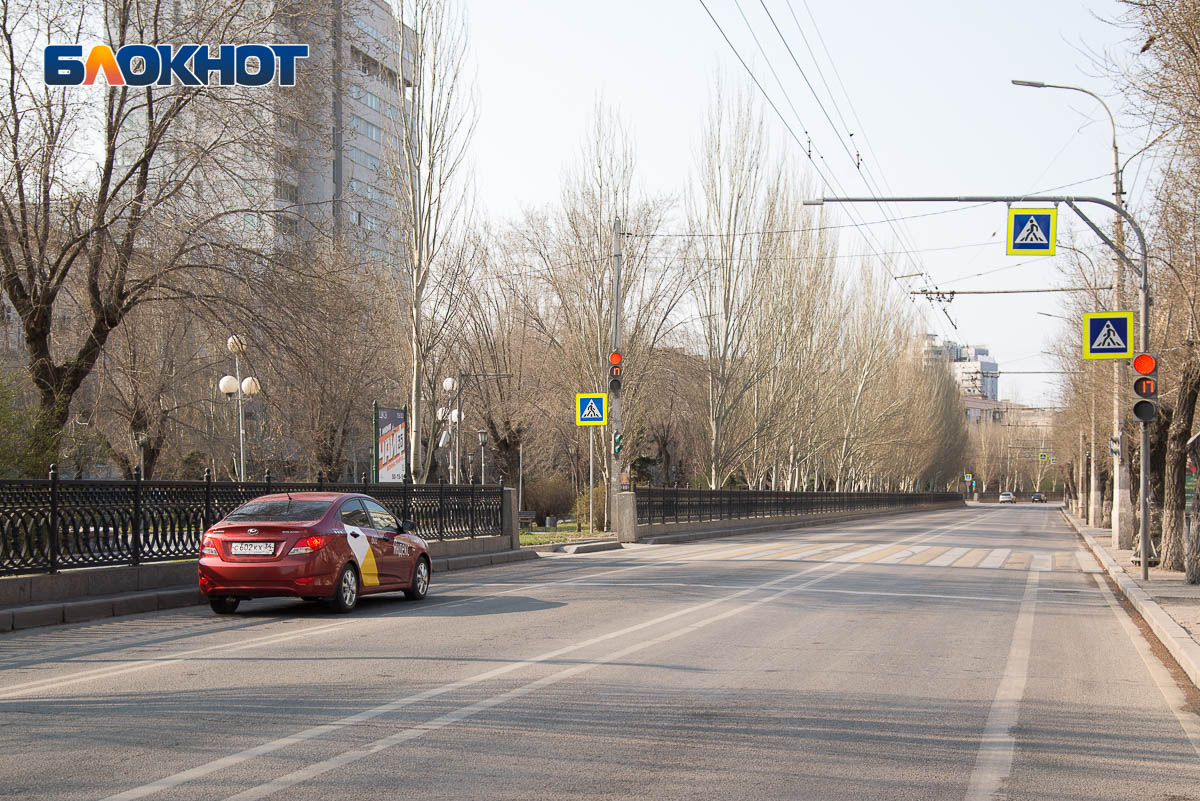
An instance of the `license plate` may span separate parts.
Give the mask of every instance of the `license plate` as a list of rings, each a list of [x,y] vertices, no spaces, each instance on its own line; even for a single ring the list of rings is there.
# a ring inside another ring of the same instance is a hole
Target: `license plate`
[[[231,546],[231,553],[235,555],[273,555],[274,551],[274,542],[234,542]]]

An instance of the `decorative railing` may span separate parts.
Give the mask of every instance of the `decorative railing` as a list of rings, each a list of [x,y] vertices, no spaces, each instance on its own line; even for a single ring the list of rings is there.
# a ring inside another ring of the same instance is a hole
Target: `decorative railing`
[[[134,480],[60,480],[53,468],[47,480],[0,480],[0,575],[55,572],[67,568],[139,564],[197,557],[205,530],[239,505],[258,496],[281,491],[361,492],[373,497],[398,518],[414,520],[418,534],[428,540],[446,540],[501,534],[503,488],[497,485],[331,484],[319,476],[317,483],[271,482],[269,474],[264,482],[215,482],[207,473],[204,481],[142,481],[136,471]]]
[[[802,492],[635,487],[637,518],[638,524],[656,524],[715,521],[739,518],[814,515],[873,510],[896,509],[962,501],[962,495],[955,493],[880,493]]]

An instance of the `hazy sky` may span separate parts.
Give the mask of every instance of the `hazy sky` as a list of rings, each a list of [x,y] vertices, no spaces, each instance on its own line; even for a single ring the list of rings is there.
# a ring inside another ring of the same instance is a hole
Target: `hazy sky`
[[[801,140],[813,139],[813,164],[772,110],[766,110],[774,142],[797,160],[824,194],[1020,194],[1074,184],[1061,192],[1112,197],[1112,130],[1103,109],[1082,93],[1013,87],[1013,77],[1082,86],[1104,97],[1116,116],[1122,159],[1146,145],[1146,129],[1131,117],[1100,57],[1107,54],[1124,64],[1137,57],[1132,33],[1109,22],[1122,11],[1115,2],[934,0],[703,0]],[[513,3],[467,0],[481,109],[474,150],[479,198],[491,214],[503,218],[556,199],[564,169],[577,157],[598,99],[614,107],[633,134],[640,186],[649,192],[681,195],[691,170],[714,73],[749,80],[700,0],[521,0]],[[842,252],[918,250],[889,257],[896,276],[926,271],[945,289],[1031,288],[1064,285],[1057,257],[1027,258],[1004,255],[1005,208],[997,205],[887,224],[846,230]],[[1003,370],[1054,369],[1042,352],[1063,323],[1036,312],[1059,313],[1060,294],[958,297],[947,307],[958,329],[922,300],[928,330],[991,349]],[[1001,376],[1001,395],[1032,404],[1050,400],[1052,376]],[[1126,169],[1127,200],[1136,217],[1155,166],[1153,151]],[[838,211],[862,222],[955,208],[911,204],[885,211],[874,205]],[[1062,208],[1058,242],[1095,240]],[[901,279],[906,290],[926,287],[925,278]],[[814,167],[840,189],[825,189]],[[1097,209],[1097,219],[1108,225],[1110,216]],[[988,276],[954,280],[1002,268]]]

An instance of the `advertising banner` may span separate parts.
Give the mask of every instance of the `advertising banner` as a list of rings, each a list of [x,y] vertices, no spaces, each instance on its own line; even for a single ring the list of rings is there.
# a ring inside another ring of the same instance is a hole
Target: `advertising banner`
[[[407,409],[377,406],[375,423],[376,445],[376,480],[380,483],[402,483],[408,478],[407,444]]]

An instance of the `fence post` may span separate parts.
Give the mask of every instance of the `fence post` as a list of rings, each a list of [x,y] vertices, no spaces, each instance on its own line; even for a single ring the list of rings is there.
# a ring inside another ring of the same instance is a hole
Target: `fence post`
[[[439,478],[438,514],[437,525],[437,534],[438,540],[444,539],[444,527],[446,512],[446,503],[445,484],[444,479]]]
[[[205,492],[204,499],[204,506],[202,514],[202,521],[205,533],[212,526],[213,520],[213,513],[212,476],[210,468],[206,467],[204,471]]]
[[[402,494],[403,514],[405,519],[413,519],[412,508],[412,489],[413,483],[410,477],[406,477],[402,485],[403,489]]]
[[[56,573],[59,568],[59,529],[60,525],[59,504],[59,478],[56,464],[51,464],[49,472],[50,488],[50,526],[48,548],[49,546],[49,573]]]
[[[476,494],[474,481],[470,485],[469,512],[470,537],[473,538],[476,536]]]
[[[134,480],[134,488],[131,555],[131,565],[136,566],[140,564],[141,550],[142,516],[142,476],[140,466],[135,466],[133,470]]]

